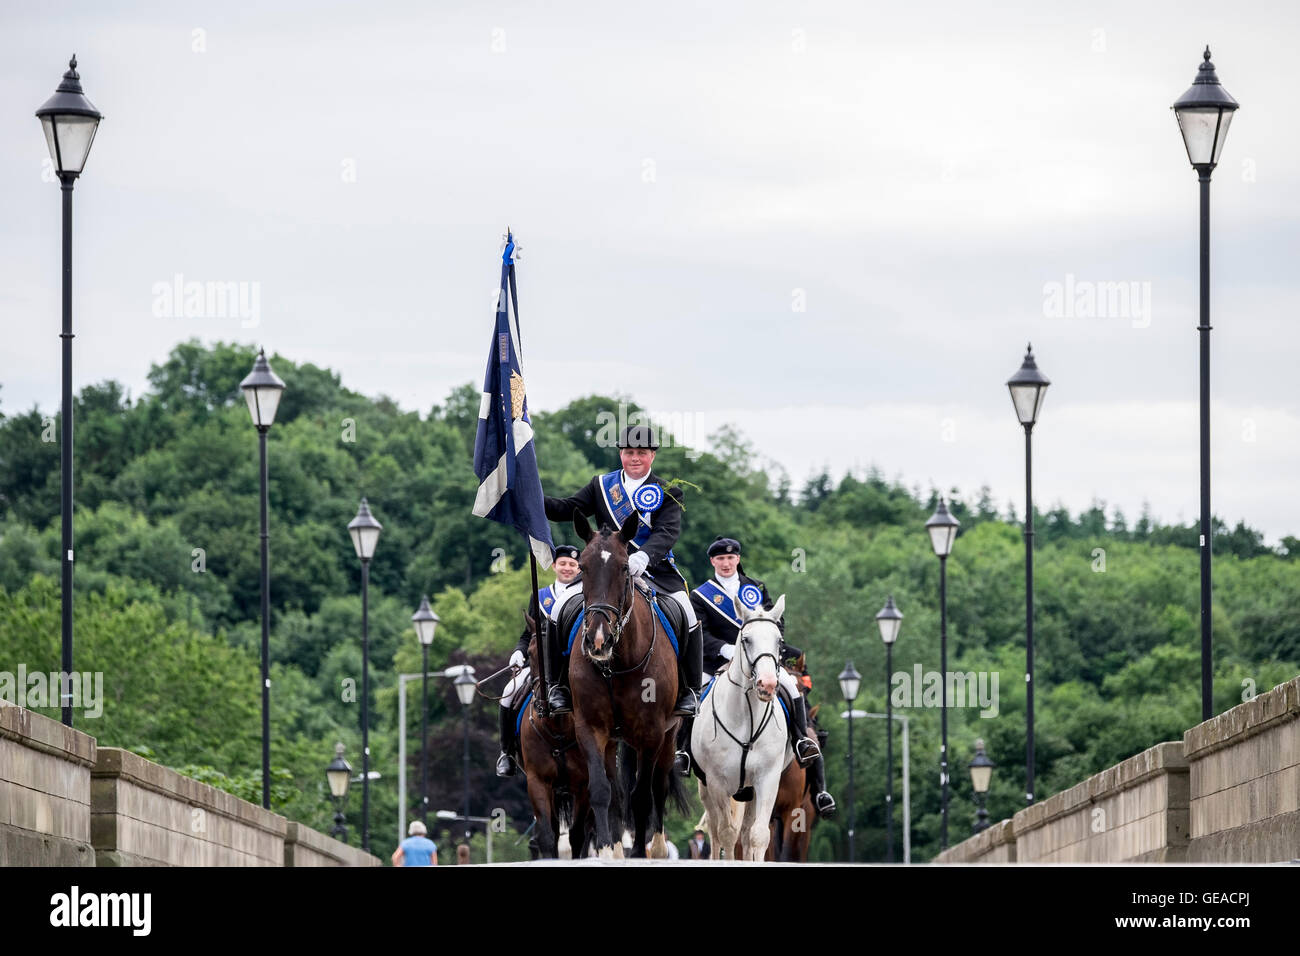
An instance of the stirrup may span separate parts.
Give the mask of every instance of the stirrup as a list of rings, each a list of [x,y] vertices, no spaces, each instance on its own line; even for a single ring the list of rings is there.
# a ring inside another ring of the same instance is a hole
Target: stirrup
[[[807,737],[801,737],[796,740],[794,748],[796,757],[801,767],[806,768],[816,761],[821,753],[816,743]]]
[[[686,687],[679,695],[673,713],[675,715],[688,716],[692,717],[697,716],[698,706],[698,697],[693,689]]]
[[[508,753],[502,751],[499,756],[496,763],[496,774],[500,777],[508,777],[516,775],[515,763]]]
[[[675,772],[682,776],[689,776],[691,772],[691,760],[689,754],[683,750],[678,750],[675,755],[673,768]]]
[[[827,791],[822,791],[814,796],[815,807],[818,815],[821,819],[826,819],[832,816],[836,810],[836,805],[832,796]]]
[[[572,709],[571,697],[568,689],[557,683],[552,686],[547,696],[547,705],[551,715],[556,716],[571,713]]]

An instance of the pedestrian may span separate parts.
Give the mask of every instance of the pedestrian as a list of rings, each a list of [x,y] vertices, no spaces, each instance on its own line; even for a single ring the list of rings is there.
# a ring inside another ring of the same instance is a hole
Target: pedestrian
[[[437,866],[437,846],[432,840],[428,839],[426,826],[421,820],[413,820],[408,827],[408,836],[399,846],[392,855],[392,862],[395,867],[430,866]]]

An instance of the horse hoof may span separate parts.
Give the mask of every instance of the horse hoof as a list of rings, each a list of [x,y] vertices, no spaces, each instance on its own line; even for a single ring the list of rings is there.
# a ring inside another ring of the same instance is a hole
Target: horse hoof
[[[604,860],[610,860],[615,859],[613,847],[607,846],[600,849],[598,853],[598,858]]]
[[[616,859],[624,859],[624,849],[622,843],[614,843],[612,850],[612,857]]]
[[[665,838],[662,833],[656,833],[651,842],[648,856],[653,859],[664,859],[668,857]]]

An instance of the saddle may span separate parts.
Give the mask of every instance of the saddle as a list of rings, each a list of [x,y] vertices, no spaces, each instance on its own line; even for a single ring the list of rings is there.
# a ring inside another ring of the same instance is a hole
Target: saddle
[[[679,653],[678,649],[688,630],[686,615],[684,610],[676,600],[661,600],[658,594],[646,582],[638,580],[636,586],[650,602],[659,619],[658,626],[663,626],[665,622],[671,632],[669,636],[675,653]],[[560,637],[559,643],[562,649],[571,647],[571,639],[577,639],[574,630],[585,614],[585,602],[578,600],[571,600],[562,608],[558,625]]]

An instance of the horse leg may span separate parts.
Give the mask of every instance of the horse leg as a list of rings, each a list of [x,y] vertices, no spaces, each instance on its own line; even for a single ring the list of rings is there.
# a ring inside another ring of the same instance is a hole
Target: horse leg
[[[528,794],[533,807],[536,824],[538,845],[541,856],[545,858],[556,858],[558,852],[557,845],[554,798],[550,784],[530,773],[527,785]]]
[[[756,780],[754,786],[754,798],[747,807],[744,829],[741,836],[746,839],[747,860],[760,861],[765,858],[771,836],[771,816],[780,782],[778,774],[768,774]]]
[[[631,799],[634,844],[631,856],[643,859],[646,855],[646,842],[649,829],[652,801],[653,770],[651,757],[643,752],[636,752],[636,774]]]
[[[606,739],[584,726],[578,726],[578,742],[587,764],[588,788],[595,826],[595,845],[599,856],[603,858],[613,858],[613,841],[610,825],[610,807],[612,796],[612,784],[606,768]]]
[[[730,796],[716,788],[708,788],[702,782],[699,788],[701,799],[707,812],[715,859],[734,859],[737,833],[731,817]]]
[[[676,734],[675,730],[670,730],[663,739],[653,768],[652,789],[653,804],[652,825],[654,833],[649,854],[652,858],[667,858],[667,851],[665,829],[665,814],[675,754]]]

